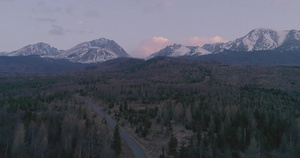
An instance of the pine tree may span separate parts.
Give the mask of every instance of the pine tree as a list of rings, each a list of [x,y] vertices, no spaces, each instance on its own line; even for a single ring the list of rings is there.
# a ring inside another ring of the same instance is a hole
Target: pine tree
[[[117,124],[114,130],[114,136],[112,146],[111,146],[112,148],[115,152],[118,157],[121,153],[122,151],[122,146],[120,133],[118,124]]]
[[[180,147],[179,154],[179,158],[184,158],[189,157],[187,147],[186,148],[185,143],[186,142],[182,141]]]
[[[25,136],[25,132],[24,125],[22,124],[18,124],[17,128],[16,129],[13,143],[12,150],[12,156],[16,158],[27,157],[25,156],[26,154],[26,147]]]
[[[176,156],[177,154],[177,148],[178,142],[176,136],[174,136],[173,132],[170,139],[168,146],[169,144],[169,151],[170,155]]]
[[[253,137],[252,136],[250,143],[250,144],[246,152],[246,154],[247,156],[252,158],[256,158],[260,157],[259,154],[259,149],[258,144],[255,138]]]

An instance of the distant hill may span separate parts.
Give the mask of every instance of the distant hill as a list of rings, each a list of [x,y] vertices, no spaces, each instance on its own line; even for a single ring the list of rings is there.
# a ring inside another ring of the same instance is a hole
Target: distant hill
[[[77,63],[73,63],[65,59],[61,59],[43,58],[37,55],[32,55],[28,56],[10,56],[12,57],[4,56],[0,56],[0,74],[3,75],[7,75],[28,74],[44,74],[59,73],[76,70],[85,68],[85,67],[89,65],[85,64]]]
[[[242,51],[236,52],[238,51],[232,51],[226,50],[221,53],[211,54],[207,55],[199,56],[196,58],[205,61],[214,61],[226,64],[239,65],[244,65],[271,66],[276,65],[295,66],[299,66],[300,64],[300,50],[299,52],[295,51],[286,52],[274,51],[267,50],[263,51],[254,51],[250,52]]]

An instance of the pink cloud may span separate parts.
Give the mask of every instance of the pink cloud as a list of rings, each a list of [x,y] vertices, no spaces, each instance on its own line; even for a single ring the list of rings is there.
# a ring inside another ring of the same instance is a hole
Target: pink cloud
[[[81,20],[76,23],[79,25],[83,25],[83,20],[82,22]]]
[[[139,45],[137,49],[133,51],[136,57],[144,58],[160,50],[173,43],[173,42],[166,38],[162,37],[152,37],[152,38],[142,41]]]
[[[199,37],[185,38],[183,39],[185,43],[185,45],[196,46],[203,46],[205,44],[211,43],[215,43],[226,42],[223,38],[219,36],[214,36],[216,37]]]

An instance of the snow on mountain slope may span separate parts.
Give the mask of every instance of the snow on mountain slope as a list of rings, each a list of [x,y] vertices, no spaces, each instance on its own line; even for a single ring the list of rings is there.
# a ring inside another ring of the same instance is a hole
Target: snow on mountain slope
[[[22,56],[37,55],[42,57],[46,57],[58,59],[67,59],[73,62],[88,63],[102,62],[105,61],[121,57],[127,57],[125,58],[131,57],[130,55],[125,52],[125,50],[112,40],[109,40],[104,38],[100,38],[100,39],[93,40],[88,42],[84,42],[80,44],[79,44],[72,48],[65,51],[63,50],[59,50],[56,48],[52,47],[48,44],[40,42],[40,43],[35,44],[26,46],[18,50],[11,52],[2,52],[1,51],[0,56]]]
[[[175,45],[170,45],[163,49],[157,52],[152,54],[146,58],[147,60],[158,56],[176,57],[183,56],[198,56],[206,54],[210,54],[210,52],[201,48],[202,47],[196,46],[183,46],[179,44],[173,44]]]
[[[284,52],[289,51],[300,51],[300,31],[295,30],[291,30],[287,35],[285,40],[282,45],[275,49],[278,51]]]
[[[132,57],[130,55],[125,52],[125,50],[112,40],[110,40],[103,38],[102,38],[95,40],[81,43],[59,55],[59,57],[68,59],[74,62],[86,63],[103,62],[108,60],[123,57],[128,58]]]
[[[269,29],[262,28],[258,28],[251,31],[246,35],[243,37],[236,39],[236,40],[225,43],[205,44],[202,48],[209,51],[213,52],[217,52],[219,50],[223,49],[227,49],[233,51],[249,51],[270,50],[274,50],[278,48],[291,40],[294,40],[299,41],[300,39],[300,32],[295,30],[285,31],[280,31]]]
[[[0,52],[0,56],[7,56],[8,54],[8,52]]]
[[[28,45],[20,49],[6,54],[8,56],[23,56],[34,55],[38,55],[44,57],[53,57],[63,52],[62,50],[58,50],[57,48],[52,47],[48,44],[40,42],[40,43],[35,44],[31,45]]]

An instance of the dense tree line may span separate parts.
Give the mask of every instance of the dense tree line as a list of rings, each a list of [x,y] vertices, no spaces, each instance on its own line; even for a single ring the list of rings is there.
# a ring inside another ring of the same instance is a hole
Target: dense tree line
[[[0,104],[0,155],[4,158],[14,157],[27,158],[32,157],[36,158],[41,157],[59,157],[63,158],[80,157],[114,157],[115,155],[112,149],[107,144],[112,144],[112,133],[108,126],[95,114],[86,106],[73,97],[75,91],[72,91],[73,88],[60,87],[64,83],[58,82],[66,76],[53,77],[47,76],[46,78],[37,76],[33,77],[20,76],[17,78],[2,78]],[[69,84],[73,82],[64,80],[65,83]]]
[[[7,157],[112,157],[121,150],[110,144],[119,144],[119,141],[113,141],[113,132],[108,129],[104,122],[82,103],[73,98],[73,93],[79,93],[84,96],[92,98],[101,105],[105,112],[118,121],[120,126],[132,129],[133,133],[151,153],[153,157],[269,157],[300,157],[300,116],[299,112],[300,98],[300,67],[287,67],[279,66],[269,67],[221,65],[217,63],[205,63],[197,60],[162,58],[156,58],[148,61],[133,59],[121,59],[93,66],[81,71],[58,75],[6,77],[0,78],[0,155]]]
[[[86,83],[85,93],[109,105],[115,105],[110,107],[117,117],[126,119],[139,136],[144,137],[158,130],[150,127],[145,130],[147,123],[159,125],[168,131],[169,142],[164,145],[169,147],[169,154],[175,157],[298,157],[300,140],[299,135],[299,107],[300,103],[299,82],[300,73],[298,67],[272,67],[238,66],[199,63],[198,61],[189,61],[179,59],[159,58],[126,66],[127,61],[121,62],[122,71],[108,73],[100,68],[86,73],[97,72],[106,76]],[[172,132],[168,127],[170,123],[174,126],[184,126],[187,131],[193,131],[192,135],[186,137],[182,140],[177,140],[176,132]],[[149,109],[159,108],[150,118]],[[123,105],[126,99],[126,111]],[[115,69],[120,70],[120,66]],[[147,134],[143,134],[144,129]]]

